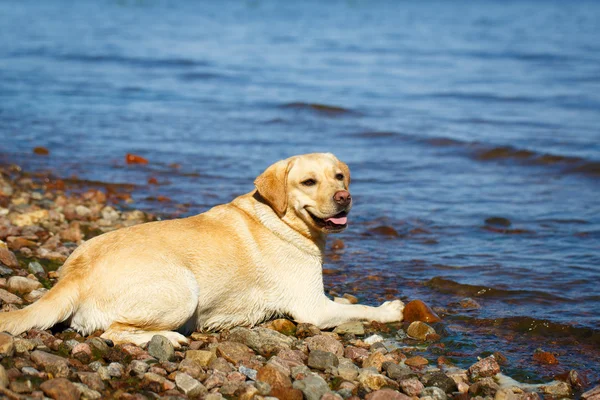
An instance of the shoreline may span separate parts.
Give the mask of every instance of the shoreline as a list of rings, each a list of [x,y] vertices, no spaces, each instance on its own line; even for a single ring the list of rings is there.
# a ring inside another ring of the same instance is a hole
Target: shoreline
[[[158,337],[148,346],[121,345],[113,346],[98,337],[99,331],[85,338],[71,330],[53,332],[32,330],[16,337],[0,333],[0,393],[10,398],[118,398],[209,398],[213,400],[221,397],[252,399],[273,396],[289,399],[394,398],[459,399],[472,397],[517,399],[554,398],[577,398],[594,387],[585,383],[576,371],[570,371],[563,380],[541,385],[521,385],[501,374],[503,362],[501,353],[484,358],[466,369],[455,366],[444,356],[433,357],[434,352],[424,353],[424,349],[435,349],[444,330],[444,321],[432,323],[434,314],[427,306],[416,309],[412,324],[408,322],[387,325],[354,323],[328,331],[282,319],[268,322],[252,329],[238,328],[218,333],[193,333],[190,345],[176,351]],[[57,280],[56,270],[81,242],[104,232],[157,219],[155,215],[128,208],[128,188],[75,188],[61,180],[42,174],[27,174],[18,168],[0,166],[0,288],[2,311],[14,310],[39,299]],[[552,365],[553,354],[541,351],[537,356],[540,362]],[[354,301],[353,296],[347,294],[344,301]]]

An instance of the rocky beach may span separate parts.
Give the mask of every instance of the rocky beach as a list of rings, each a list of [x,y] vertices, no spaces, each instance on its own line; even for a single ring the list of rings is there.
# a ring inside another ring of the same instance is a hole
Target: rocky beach
[[[581,398],[587,400],[600,400],[600,387],[592,385],[575,370],[564,371],[553,380],[540,384],[522,384],[503,374],[507,358],[496,349],[477,349],[476,353],[489,353],[464,369],[452,363],[441,341],[446,333],[443,309],[433,310],[420,300],[407,302],[404,322],[398,324],[348,323],[329,331],[321,331],[315,326],[279,319],[254,327],[238,327],[227,331],[192,333],[188,346],[176,349],[164,337],[156,336],[143,348],[132,344],[116,345],[99,337],[101,331],[84,338],[72,329],[32,330],[18,336],[0,332],[0,398],[15,399],[187,399],[306,399],[310,400],[357,399],[542,399]],[[15,165],[0,167],[0,302],[3,312],[19,309],[39,299],[56,283],[58,269],[74,249],[85,240],[108,231],[157,219],[154,215],[130,208],[130,188],[94,182],[81,183],[62,180],[44,173],[28,174]],[[532,362],[550,366],[558,363],[554,354],[540,349],[532,355]],[[356,293],[331,294],[339,302],[357,302]],[[473,299],[465,299],[462,308],[479,306]],[[333,242],[333,249],[343,247],[343,241]]]

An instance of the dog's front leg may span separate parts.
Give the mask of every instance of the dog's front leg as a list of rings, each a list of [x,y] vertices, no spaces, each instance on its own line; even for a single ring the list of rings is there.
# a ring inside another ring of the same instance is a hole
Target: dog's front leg
[[[322,329],[334,327],[347,322],[354,321],[375,321],[383,323],[402,321],[403,315],[404,303],[399,300],[389,301],[384,303],[378,307],[374,307],[356,304],[342,304],[334,302],[323,295],[319,297],[317,301],[301,304],[297,308],[291,312],[291,316],[298,322],[310,323],[315,325]]]

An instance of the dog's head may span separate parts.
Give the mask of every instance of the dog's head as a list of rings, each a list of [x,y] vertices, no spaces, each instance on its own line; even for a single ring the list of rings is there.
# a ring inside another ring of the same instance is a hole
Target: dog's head
[[[281,218],[285,218],[294,225],[302,224],[314,230],[326,233],[339,232],[347,228],[347,217],[352,205],[352,199],[348,190],[350,182],[350,172],[348,166],[329,153],[313,153],[293,157],[277,162],[266,169],[254,182],[258,193],[273,209]]]

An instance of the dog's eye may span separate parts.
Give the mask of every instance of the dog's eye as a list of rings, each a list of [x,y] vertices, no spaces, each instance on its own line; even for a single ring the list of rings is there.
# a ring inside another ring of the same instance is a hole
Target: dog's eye
[[[335,175],[335,178],[338,180],[342,180],[344,179],[344,175],[340,173],[339,173]]]
[[[307,186],[314,186],[316,184],[316,180],[312,179],[308,179],[306,180],[301,182],[302,185]]]

